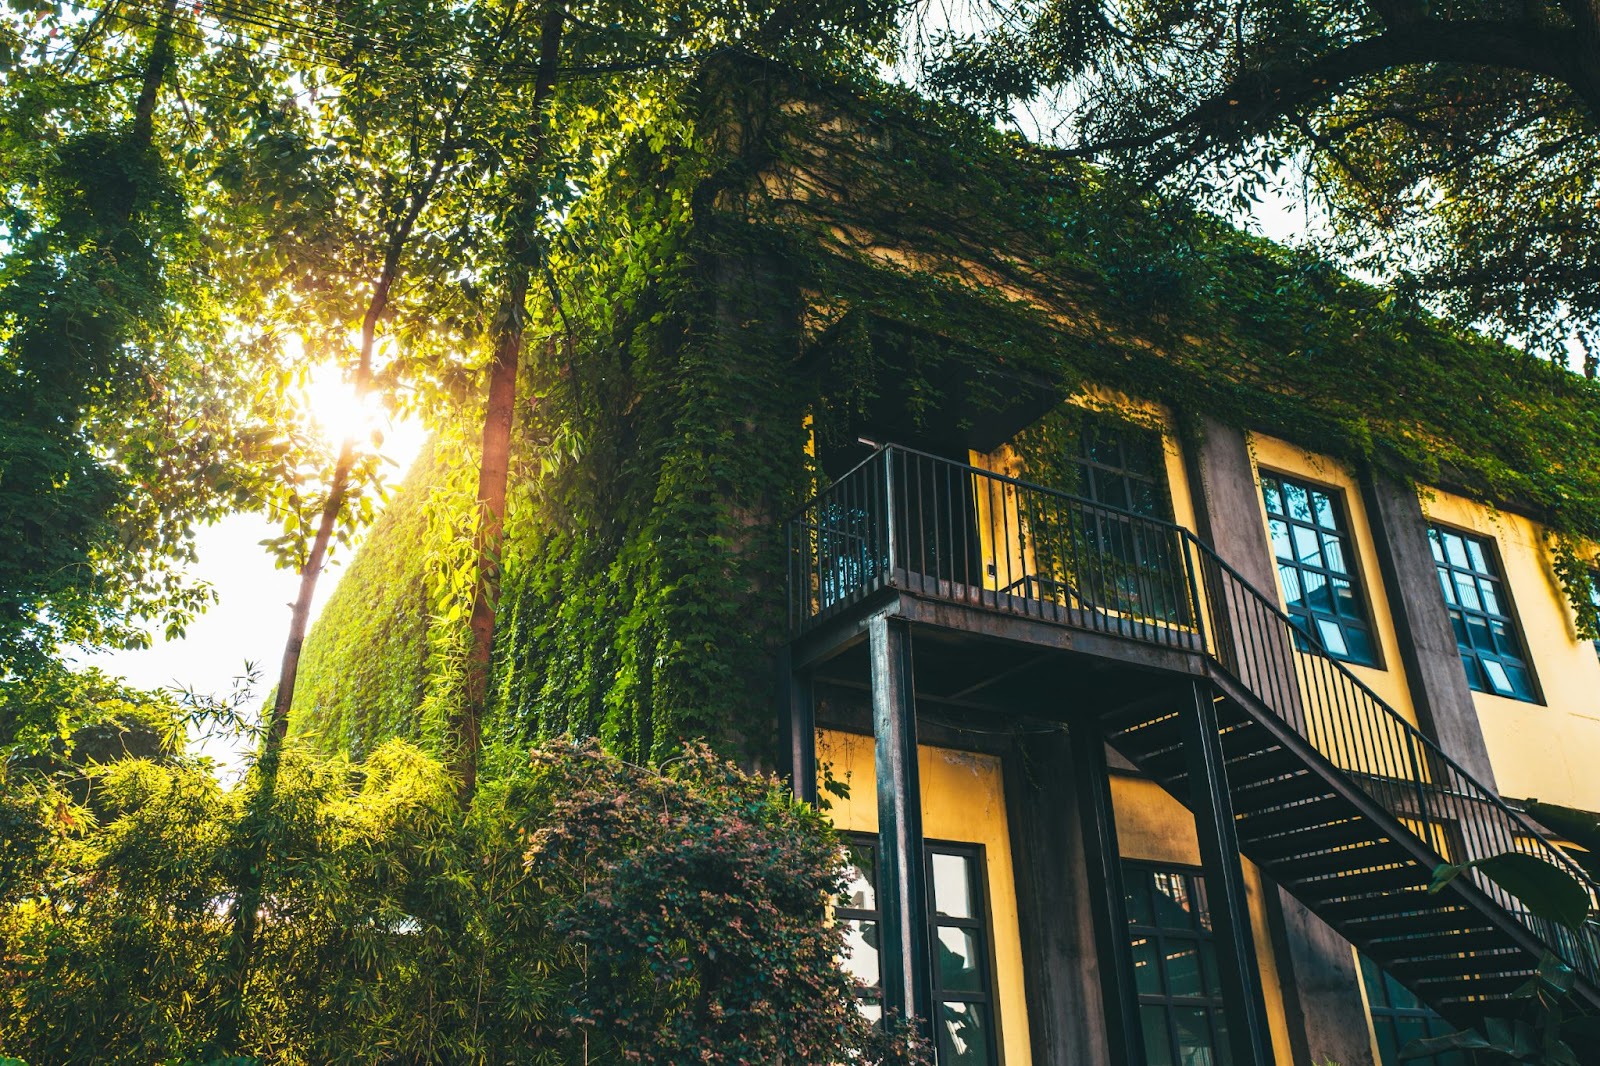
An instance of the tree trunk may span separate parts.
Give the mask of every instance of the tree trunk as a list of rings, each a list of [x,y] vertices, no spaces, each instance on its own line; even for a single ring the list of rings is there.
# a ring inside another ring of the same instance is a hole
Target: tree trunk
[[[482,722],[487,702],[501,573],[500,562],[518,371],[525,330],[534,229],[539,223],[540,185],[536,178],[547,147],[543,115],[555,82],[566,15],[565,0],[550,0],[542,20],[539,62],[532,109],[535,126],[519,168],[510,216],[506,252],[508,279],[495,319],[499,325],[491,367],[483,431],[477,501],[478,525],[474,541],[477,574],[470,624],[471,640],[462,703],[452,723],[452,764],[462,805],[469,805],[476,789]]]
[[[263,831],[273,806],[277,776],[295,692],[299,663],[317,585],[326,564],[329,545],[347,497],[358,442],[349,436],[342,441],[315,536],[300,571],[299,589],[293,608],[276,691],[256,767],[258,788],[241,822],[245,839],[233,883],[235,894],[228,964],[224,979],[224,1018],[217,1047],[224,1055],[238,1051],[244,1017],[244,992],[254,955],[267,852]],[[376,328],[388,309],[392,289],[400,277],[402,259],[421,214],[443,176],[456,124],[471,87],[458,94],[442,130],[439,148],[422,180],[410,192],[404,211],[387,234],[383,263],[363,317],[358,363],[353,386],[358,399],[364,399],[371,387]]]

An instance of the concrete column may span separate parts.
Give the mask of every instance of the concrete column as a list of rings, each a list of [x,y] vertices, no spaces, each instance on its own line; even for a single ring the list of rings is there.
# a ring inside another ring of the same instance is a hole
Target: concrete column
[[[1368,1017],[1358,989],[1351,944],[1315,915],[1269,882],[1264,887],[1271,898],[1267,899],[1268,921],[1289,1031],[1292,1056],[1297,1066],[1318,1066],[1330,1061],[1345,1066],[1373,1066]]]
[[[1107,1057],[1112,1066],[1138,1066],[1147,1060],[1139,1018],[1136,982],[1128,938],[1125,891],[1106,756],[1106,745],[1099,721],[1088,716],[1072,725],[1071,747],[1080,826],[1084,842],[1084,871],[1095,933],[1096,952]]]
[[[1099,980],[1095,925],[1088,897],[1092,889],[1073,773],[1075,742],[1064,731],[1019,736],[1003,767],[1017,888],[1033,1066],[1106,1066],[1109,1060]]]
[[[1440,587],[1417,491],[1370,470],[1361,476],[1362,492],[1396,629],[1401,660],[1421,731],[1481,783],[1497,791],[1481,728]]]

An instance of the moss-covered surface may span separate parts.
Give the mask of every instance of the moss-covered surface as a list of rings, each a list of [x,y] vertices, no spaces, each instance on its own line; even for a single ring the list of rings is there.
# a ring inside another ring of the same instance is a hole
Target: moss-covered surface
[[[635,757],[659,756],[694,734],[759,752],[771,733],[774,650],[783,637],[782,518],[815,484],[803,419],[812,413],[824,448],[877,396],[903,395],[910,419],[947,420],[1014,403],[1020,389],[1045,387],[1063,396],[1092,383],[1168,405],[1181,420],[1205,414],[1413,481],[1444,485],[1533,514],[1571,545],[1600,538],[1600,388],[1565,371],[1423,316],[1313,260],[1244,235],[1183,207],[1144,201],[1077,164],[1059,164],[1015,140],[878,84],[806,82],[774,68],[744,61],[707,70],[702,89],[656,125],[574,214],[551,267],[564,295],[526,357],[517,491],[510,520],[497,670],[502,734],[591,733]],[[374,534],[313,633],[302,683],[313,693],[299,707],[347,707],[313,712],[327,741],[347,747],[415,727],[411,708],[450,690],[450,570],[405,547],[403,513]],[[437,597],[426,610],[411,607],[416,571],[434,565]],[[423,636],[416,621],[377,623],[375,614],[410,610],[439,621]],[[461,477],[471,464],[464,455],[434,467],[434,478]],[[374,664],[362,681],[352,655]]]

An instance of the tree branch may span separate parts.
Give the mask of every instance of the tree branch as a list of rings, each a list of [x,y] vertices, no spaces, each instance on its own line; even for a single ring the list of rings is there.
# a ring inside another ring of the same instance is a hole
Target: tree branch
[[[1243,135],[1272,121],[1334,96],[1341,88],[1384,71],[1424,64],[1455,64],[1516,70],[1552,78],[1568,86],[1598,122],[1600,118],[1600,60],[1585,54],[1580,37],[1566,27],[1541,27],[1502,21],[1447,22],[1434,18],[1401,22],[1385,32],[1295,65],[1249,70],[1180,117],[1140,133],[1063,150],[1062,154],[1079,157],[1129,149],[1148,148],[1190,133],[1194,139],[1184,149],[1190,155],[1207,142]]]

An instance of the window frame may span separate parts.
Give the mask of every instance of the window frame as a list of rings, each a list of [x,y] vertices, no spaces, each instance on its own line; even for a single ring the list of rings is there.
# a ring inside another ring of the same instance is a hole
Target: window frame
[[[1522,696],[1476,685],[1474,670],[1466,664],[1466,654],[1472,654],[1479,674],[1487,679],[1490,675],[1483,665],[1483,655],[1474,645],[1463,648],[1457,635],[1457,649],[1469,687],[1473,692],[1536,705],[1545,705],[1542,689],[1504,564],[1497,537],[1429,518],[1427,522],[1430,557],[1434,565],[1434,576],[1447,614],[1460,612],[1465,630],[1468,617],[1504,621],[1521,655],[1513,660],[1528,676],[1529,696]],[[1496,595],[1504,613],[1496,615],[1481,609],[1468,608],[1444,594],[1442,569],[1448,571],[1453,587],[1458,574],[1470,576],[1475,582],[1485,579],[1494,581]],[[1459,567],[1449,560],[1447,551],[1441,546],[1442,559],[1433,555],[1435,531],[1461,538],[1466,545],[1477,543],[1492,574]],[[1503,666],[1507,658],[1496,654],[1491,660]]]
[[[985,1052],[990,1063],[1001,1063],[1001,1024],[996,977],[995,941],[986,849],[983,843],[924,838],[922,849],[928,917],[930,1006],[936,1013],[944,1003],[974,1003],[986,1006],[988,1017]],[[938,959],[939,931],[941,927],[972,929],[978,938],[978,954],[982,967],[978,991],[943,990]],[[934,896],[933,861],[935,854],[953,855],[968,861],[974,875],[969,883],[973,916],[965,919],[939,915]],[[849,848],[870,848],[873,856],[873,908],[835,907],[835,920],[872,922],[877,930],[882,930],[882,909],[877,880],[879,837],[874,833],[846,832],[841,835]],[[881,944],[875,947],[880,953],[877,985],[869,986],[857,1001],[882,1008]],[[939,1045],[938,1015],[931,1019],[936,1050]]]
[[[1166,1062],[1179,1063],[1178,1011],[1202,1009],[1206,1011],[1214,1062],[1226,1063],[1232,1047],[1226,1033],[1226,1002],[1220,979],[1220,962],[1216,953],[1216,931],[1210,920],[1209,896],[1203,868],[1186,864],[1122,858],[1120,863],[1125,895],[1130,895],[1131,879],[1155,873],[1185,877],[1187,891],[1197,904],[1190,929],[1159,925],[1152,902],[1152,924],[1136,922],[1132,907],[1128,908],[1123,944],[1131,971],[1136,967],[1134,952],[1136,938],[1153,940],[1161,992],[1151,993],[1135,990],[1135,1007],[1139,1016],[1138,1026],[1143,1034],[1145,1007],[1158,1007],[1163,1010],[1167,1035]],[[1196,944],[1196,964],[1203,987],[1215,983],[1215,994],[1180,996],[1172,994],[1164,945],[1169,937],[1186,939]],[[1204,945],[1211,944],[1211,972],[1207,973]],[[1146,1061],[1160,1061],[1151,1057],[1151,1048],[1145,1047]]]
[[[1276,468],[1262,466],[1257,469],[1257,487],[1268,537],[1268,550],[1273,560],[1275,578],[1285,612],[1318,648],[1337,661],[1381,671],[1388,669],[1383,645],[1373,610],[1373,586],[1366,575],[1346,493],[1343,488]],[[1320,538],[1330,531],[1313,520],[1309,523],[1292,516],[1285,510],[1275,514],[1266,504],[1266,479],[1277,481],[1280,506],[1283,502],[1283,485],[1289,482],[1305,490],[1319,492],[1329,499],[1335,524],[1331,532],[1337,534],[1348,572],[1338,573],[1328,568],[1279,557],[1271,533],[1271,522],[1276,519],[1286,523],[1292,531],[1297,526],[1313,530],[1319,537],[1319,555],[1325,559],[1325,550]],[[1305,572],[1313,572],[1328,580],[1330,592],[1334,578],[1348,581],[1357,598],[1358,617],[1349,619],[1335,611],[1331,614],[1316,611],[1308,606],[1299,610],[1292,608],[1283,582],[1282,569],[1285,565],[1292,567],[1299,582]],[[1345,633],[1344,622],[1354,622],[1363,627],[1372,655],[1371,662],[1346,654],[1337,654],[1328,647],[1315,623],[1319,618],[1333,622]],[[1302,615],[1308,629],[1301,629]]]
[[[1115,613],[1181,626],[1192,624],[1192,591],[1173,579],[1181,570],[1181,548],[1164,527],[1176,525],[1171,471],[1167,463],[1168,435],[1165,429],[1110,412],[1085,409],[1080,412],[1065,461],[1073,482],[1063,489],[1084,504],[1066,538],[1081,540],[1084,560],[1092,559],[1093,582],[1099,586],[1085,600],[1082,587],[1071,591],[1087,604]],[[1115,478],[1124,483],[1124,497],[1117,500],[1101,498],[1101,484]],[[1147,490],[1152,510],[1140,509],[1133,497],[1136,483]],[[1115,463],[1096,457],[1094,444],[1103,448],[1108,441],[1115,443]],[[1147,473],[1132,466],[1128,457],[1142,452],[1149,463]]]
[[[1379,1054],[1378,1066],[1401,1066],[1413,1062],[1421,1066],[1468,1066],[1475,1061],[1470,1052],[1444,1052],[1413,1060],[1399,1060],[1398,1053],[1414,1036],[1401,1039],[1400,1026],[1404,1021],[1421,1022],[1422,1036],[1437,1036],[1456,1031],[1448,1022],[1420,1001],[1414,1006],[1395,1006],[1389,986],[1393,984],[1406,995],[1416,999],[1365,953],[1357,951],[1357,969],[1367,1009],[1369,1030]],[[1379,1032],[1386,1032],[1391,1038],[1386,1042]],[[1389,1058],[1385,1053],[1393,1048],[1394,1058]]]
[[[1076,450],[1066,458],[1079,477],[1073,493],[1096,505],[1169,523],[1175,520],[1170,475],[1166,465],[1167,434],[1163,429],[1145,425],[1108,413],[1085,410],[1081,418],[1075,440]],[[1154,513],[1147,513],[1133,506],[1133,501],[1117,502],[1100,499],[1096,493],[1102,474],[1146,483],[1153,488],[1152,498],[1158,507]],[[1143,435],[1154,448],[1155,471],[1149,474],[1136,473],[1128,463],[1130,437],[1135,434]],[[1090,434],[1115,436],[1119,465],[1110,464],[1093,457],[1090,446]]]

